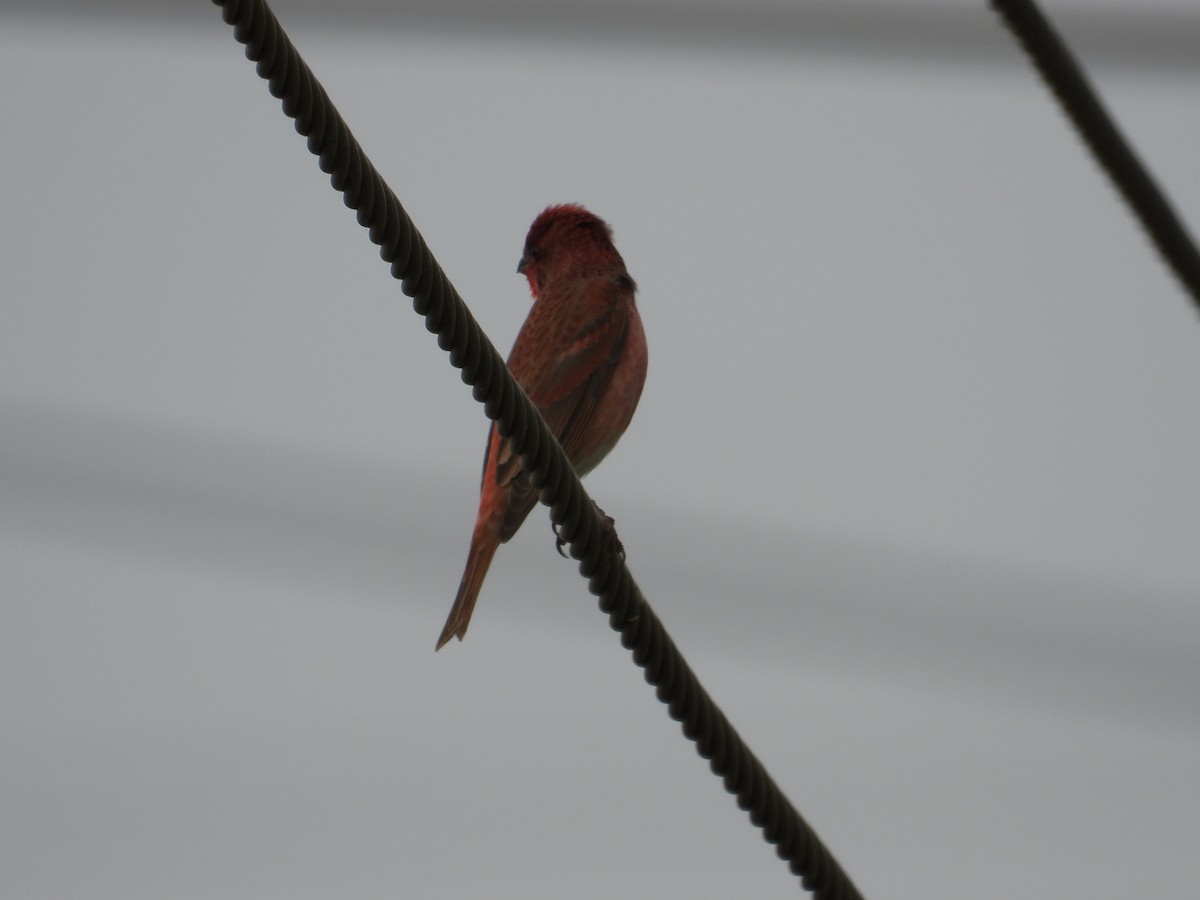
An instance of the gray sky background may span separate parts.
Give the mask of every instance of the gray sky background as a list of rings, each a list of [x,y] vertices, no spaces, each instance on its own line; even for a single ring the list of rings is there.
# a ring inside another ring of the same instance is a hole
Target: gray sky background
[[[639,291],[651,349],[650,380],[630,433],[587,485],[616,520],[636,578],[718,701],[869,897],[1098,897],[1196,895],[1200,833],[1200,553],[1200,320],[988,10],[949,0],[917,9],[946,33],[890,41],[883,5],[852,28],[821,4],[792,30],[669,28],[682,3],[656,6],[667,25],[576,31],[577,17],[546,33],[418,13],[418,28],[362,5],[370,31],[334,26],[303,2],[275,10],[495,342],[506,351],[529,305],[515,266],[528,223],[546,203],[579,200],[610,221]],[[0,387],[0,893],[11,897],[796,896],[797,886],[656,703],[537,513],[495,562],[467,641],[434,655],[433,643],[458,582],[475,509],[485,419],[218,16],[206,3],[159,18],[71,16],[0,7],[0,105],[6,120]],[[1179,48],[1198,27],[1184,6],[1161,2],[1140,35],[1166,41],[1159,58],[1111,40],[1111,4],[1075,4],[1100,88],[1193,229],[1199,220],[1200,72]],[[537,4],[524,4],[511,21],[538,22]],[[722,22],[717,3],[693,18]]]

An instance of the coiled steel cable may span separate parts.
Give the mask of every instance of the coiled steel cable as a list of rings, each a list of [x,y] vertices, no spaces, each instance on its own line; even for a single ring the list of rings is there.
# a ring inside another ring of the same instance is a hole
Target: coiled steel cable
[[[1190,295],[1200,312],[1200,252],[1167,199],[1125,139],[1089,83],[1085,74],[1051,24],[1032,0],[992,0],[992,5],[1017,39],[1096,159],[1139,219],[1157,249]]]
[[[555,439],[461,299],[393,192],[374,168],[264,0],[213,0],[257,67],[308,146],[369,235],[412,303],[475,395],[520,456],[550,513],[610,622],[664,704],[737,801],[815,898],[847,900],[862,896],[810,826],[789,801],[706,692],[643,597],[618,552],[606,540],[598,513]]]

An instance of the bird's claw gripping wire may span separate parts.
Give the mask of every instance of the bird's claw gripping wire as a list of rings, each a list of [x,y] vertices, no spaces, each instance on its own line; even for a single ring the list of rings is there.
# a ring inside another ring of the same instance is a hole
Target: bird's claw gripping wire
[[[617,534],[615,527],[615,520],[607,514],[593,501],[595,508],[601,519],[604,533],[604,540],[608,548],[614,553],[619,555],[623,561],[626,557],[624,547]],[[560,556],[564,558],[569,558],[563,549],[568,542],[562,537],[557,526],[552,523],[552,529],[555,535],[556,549]]]

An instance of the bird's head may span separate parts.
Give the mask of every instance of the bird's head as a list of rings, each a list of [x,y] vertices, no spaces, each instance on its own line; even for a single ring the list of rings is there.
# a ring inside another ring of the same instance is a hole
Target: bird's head
[[[611,230],[605,222],[579,205],[565,204],[547,207],[534,221],[529,230],[517,271],[527,278],[535,299],[546,284],[564,275],[585,275],[613,266],[624,269],[624,263],[613,245]]]

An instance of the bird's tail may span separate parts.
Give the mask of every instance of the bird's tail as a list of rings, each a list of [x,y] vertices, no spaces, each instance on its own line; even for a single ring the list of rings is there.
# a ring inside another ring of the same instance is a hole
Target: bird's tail
[[[499,544],[496,534],[476,533],[472,541],[467,562],[458,593],[438,641],[436,649],[440,650],[453,636],[462,639],[466,632],[481,588],[492,559]]]

